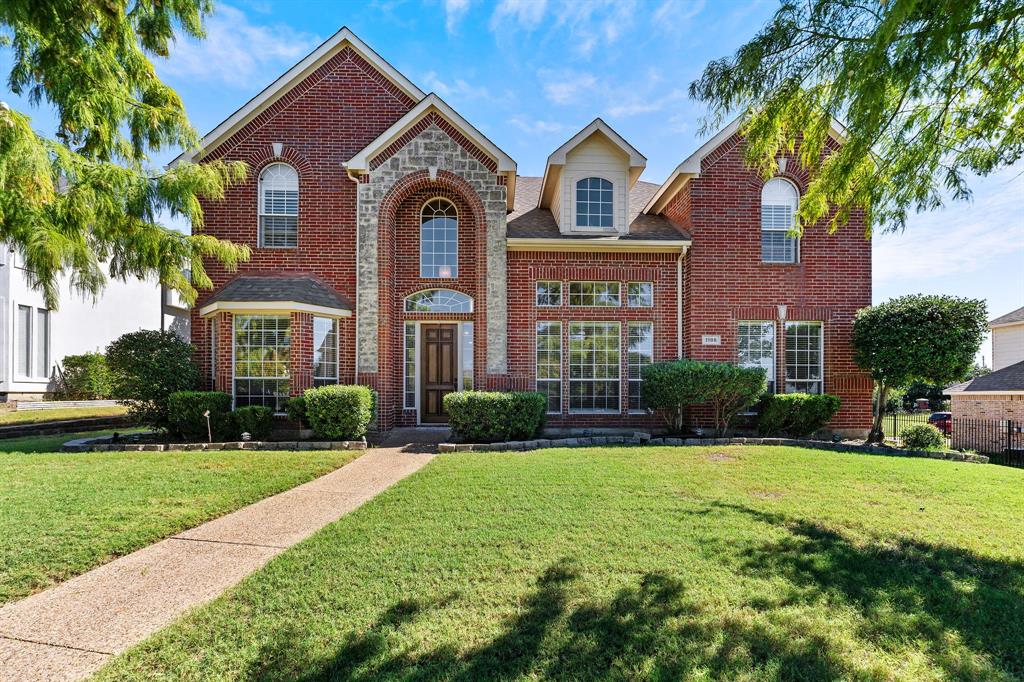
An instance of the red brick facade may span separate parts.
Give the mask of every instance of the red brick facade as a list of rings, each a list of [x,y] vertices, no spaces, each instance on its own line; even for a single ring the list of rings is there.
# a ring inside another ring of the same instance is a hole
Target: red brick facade
[[[800,263],[788,265],[761,263],[759,215],[762,180],[742,163],[739,140],[734,137],[704,159],[701,175],[689,181],[662,213],[693,236],[680,269],[680,251],[641,249],[631,252],[511,250],[507,251],[507,372],[488,373],[488,279],[488,217],[476,187],[506,188],[506,179],[489,156],[442,117],[430,113],[373,157],[371,168],[386,167],[389,159],[430,125],[439,128],[486,168],[487,180],[466,181],[458,168],[422,168],[406,175],[388,190],[377,209],[376,339],[363,339],[375,347],[375,371],[357,371],[356,315],[339,319],[339,381],[368,384],[378,390],[379,427],[417,423],[417,411],[404,406],[405,322],[432,320],[440,315],[404,312],[404,297],[427,288],[448,288],[473,297],[473,312],[439,316],[445,321],[474,322],[473,381],[475,388],[498,390],[534,389],[537,321],[562,321],[563,355],[567,354],[568,323],[578,321],[618,322],[621,326],[621,409],[619,414],[570,414],[564,368],[562,413],[548,417],[553,426],[652,426],[658,423],[648,414],[630,414],[627,409],[627,323],[654,323],[654,361],[683,357],[730,361],[736,360],[736,325],[739,320],[777,320],[779,304],[787,306],[787,319],[823,321],[825,333],[825,390],[843,398],[843,407],[833,426],[840,429],[866,429],[870,421],[870,381],[852,365],[849,338],[854,311],[870,303],[871,244],[863,238],[862,225],[851,224],[833,236],[811,228],[801,241]],[[253,257],[237,274],[273,276],[287,273],[313,276],[358,306],[357,256],[358,188],[343,165],[417,105],[413,99],[353,50],[345,47],[210,151],[208,158],[245,161],[251,168],[248,181],[229,190],[221,201],[204,202],[207,233],[252,247]],[[298,247],[259,248],[257,238],[258,176],[263,167],[278,160],[291,164],[299,175]],[[449,199],[458,209],[458,274],[450,279],[421,279],[419,261],[420,209],[435,196]],[[205,291],[191,313],[196,356],[210,387],[232,391],[232,313],[216,313],[216,368],[211,367],[212,319],[203,319],[199,311],[214,293]],[[312,385],[312,316],[307,312],[292,311],[291,391],[297,393]],[[569,281],[618,281],[622,287],[622,307],[584,308],[567,305]],[[557,308],[537,308],[534,290],[539,279],[563,282],[563,304]],[[653,282],[653,307],[631,309],[625,302],[627,282]],[[210,262],[207,267],[216,290],[237,276]],[[776,381],[782,386],[785,367],[781,324],[779,328]],[[705,333],[721,336],[720,346],[701,345]],[[807,179],[793,174],[787,176],[802,189]]]

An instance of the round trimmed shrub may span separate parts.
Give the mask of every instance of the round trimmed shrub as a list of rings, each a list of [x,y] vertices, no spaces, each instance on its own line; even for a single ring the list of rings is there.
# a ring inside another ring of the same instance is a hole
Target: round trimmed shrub
[[[231,408],[231,395],[222,392],[212,391],[180,391],[171,394],[168,398],[168,417],[169,427],[172,433],[190,442],[205,442],[208,438],[207,423],[203,412],[210,411],[210,429],[213,439],[218,441],[228,437],[232,429]]]
[[[762,434],[771,436],[782,435],[797,437],[807,437],[824,427],[840,409],[841,401],[839,397],[828,394],[791,393],[789,394],[773,394],[766,396],[762,404],[758,427]]]
[[[944,448],[945,442],[943,434],[934,426],[930,424],[915,424],[905,428],[900,434],[905,448],[915,450],[940,450]]]
[[[447,394],[444,398],[444,404],[454,436],[461,440],[471,442],[493,442],[511,440],[524,440],[536,437],[544,426],[547,401],[543,394],[535,392],[499,392],[461,391]]]
[[[364,437],[372,420],[375,403],[375,393],[366,386],[348,385],[330,385],[306,390],[304,396],[306,419],[309,426],[318,437],[334,440],[355,440]]]
[[[232,414],[233,431],[232,438],[241,438],[241,433],[249,433],[253,440],[263,441],[270,437],[273,429],[273,411],[269,408],[262,406],[249,406],[236,409]]]

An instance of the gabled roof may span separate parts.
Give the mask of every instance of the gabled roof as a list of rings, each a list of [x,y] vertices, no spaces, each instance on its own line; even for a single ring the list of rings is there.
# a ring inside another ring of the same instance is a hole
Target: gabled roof
[[[184,152],[170,163],[169,168],[182,161],[189,161],[210,152],[231,135],[280,98],[317,68],[345,48],[350,47],[404,93],[416,102],[426,96],[419,88],[367,45],[346,27],[342,28],[273,82],[200,140],[200,150]]]
[[[992,327],[1020,323],[1024,323],[1024,306],[1011,312],[996,318],[989,322],[989,326]]]
[[[309,276],[237,276],[214,293],[200,309],[200,315],[207,316],[220,311],[244,312],[249,311],[300,311],[336,317],[351,316],[353,307],[346,298],[315,277]]]
[[[1015,393],[1024,394],[1024,361],[1022,361],[1002,368],[989,374],[972,379],[946,388],[945,393],[950,395],[964,393]]]
[[[658,213],[663,209],[686,183],[689,179],[700,175],[702,160],[731,138],[739,129],[742,123],[742,116],[735,119],[706,142],[682,162],[676,168],[651,199],[644,210],[649,213]],[[847,133],[846,128],[837,120],[833,117],[830,129],[831,137],[840,142],[846,141]]]
[[[406,114],[349,160],[345,165],[348,171],[369,172],[371,161],[426,116],[434,112],[446,121],[495,162],[498,173],[508,176],[508,201],[510,211],[514,203],[514,190],[517,165],[515,161],[467,121],[435,93],[430,93]]]
[[[562,167],[566,164],[567,155],[574,149],[595,134],[603,135],[606,139],[623,152],[629,158],[629,186],[633,187],[646,165],[646,158],[620,135],[599,117],[598,117],[559,147],[548,157],[542,182],[542,186],[538,198],[538,206],[546,207],[550,206],[551,196]]]

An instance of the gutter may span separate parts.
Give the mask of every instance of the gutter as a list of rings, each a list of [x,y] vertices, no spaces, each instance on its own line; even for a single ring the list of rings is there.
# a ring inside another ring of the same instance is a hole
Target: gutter
[[[358,220],[359,214],[358,185],[360,181],[358,177],[353,177],[353,171],[349,169],[347,162],[343,162],[342,166],[349,180],[356,184],[356,205],[357,211],[355,228],[355,252],[354,256],[355,264],[356,284],[354,294],[354,354],[354,384],[359,385],[359,316],[358,318],[360,288],[359,283],[359,271],[360,237]]]
[[[684,248],[676,259],[677,274],[677,359],[683,358],[683,259],[688,249]]]

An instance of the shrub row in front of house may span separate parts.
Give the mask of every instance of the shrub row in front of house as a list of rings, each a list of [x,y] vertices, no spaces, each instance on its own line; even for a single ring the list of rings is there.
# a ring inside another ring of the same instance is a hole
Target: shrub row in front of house
[[[445,395],[443,401],[453,435],[460,440],[479,443],[529,439],[537,436],[544,425],[547,402],[545,395],[535,392],[501,392],[461,391]]]

